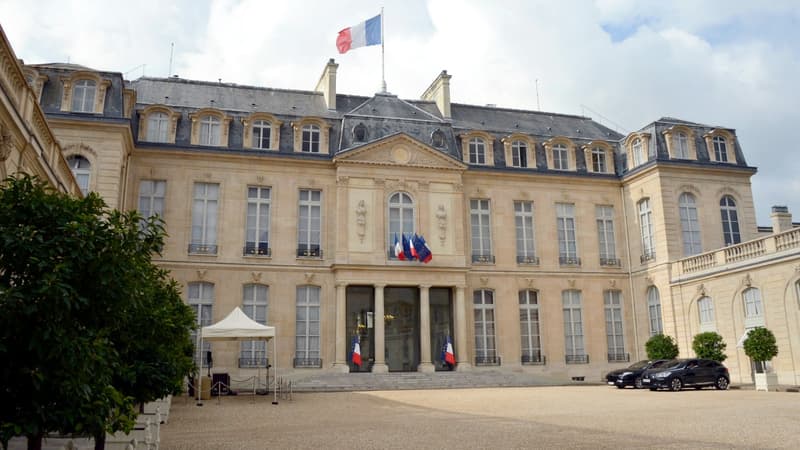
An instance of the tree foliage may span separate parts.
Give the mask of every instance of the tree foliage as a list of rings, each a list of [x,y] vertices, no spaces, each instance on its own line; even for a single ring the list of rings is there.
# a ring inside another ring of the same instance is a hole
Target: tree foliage
[[[775,336],[769,329],[762,327],[751,329],[743,343],[745,354],[753,360],[760,362],[769,361],[779,354]]]
[[[703,358],[723,362],[727,357],[725,350],[727,346],[723,340],[722,336],[715,332],[704,332],[696,335],[693,339],[692,347],[698,358]]]
[[[150,258],[163,247],[164,231],[159,220],[144,220],[136,213],[110,210],[96,193],[78,199],[52,190],[35,178],[24,175],[6,179],[0,191],[0,362],[0,389],[4,395],[0,405],[0,443],[17,434],[38,440],[46,432],[99,435],[108,431],[129,430],[135,418],[135,403],[148,401],[176,391],[192,366],[189,333],[193,323],[191,310],[181,302],[178,286]]]
[[[677,357],[679,353],[679,349],[673,338],[670,336],[658,334],[653,336],[646,342],[645,347],[648,358],[652,360],[657,359],[673,359]]]

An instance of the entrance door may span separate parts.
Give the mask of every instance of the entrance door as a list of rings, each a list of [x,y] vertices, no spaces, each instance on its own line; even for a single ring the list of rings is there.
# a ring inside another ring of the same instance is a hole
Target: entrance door
[[[346,292],[346,329],[347,337],[346,341],[348,346],[347,355],[347,361],[351,372],[370,372],[374,361],[374,288],[370,286],[348,286]],[[362,363],[360,367],[353,364],[351,357],[355,338],[359,341],[361,352]]]
[[[452,303],[451,288],[431,288],[429,297],[430,305],[430,332],[431,354],[436,371],[447,370],[453,369],[443,361],[443,351],[448,336],[455,347],[455,339],[453,334]]]
[[[385,357],[389,371],[415,371],[420,362],[419,293],[418,288],[408,287],[386,287],[384,291]]]

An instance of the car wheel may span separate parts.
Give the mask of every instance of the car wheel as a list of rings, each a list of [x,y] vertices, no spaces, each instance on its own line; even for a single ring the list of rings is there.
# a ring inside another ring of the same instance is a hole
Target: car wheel
[[[625,386],[623,385],[617,385],[615,386],[619,389],[624,389]]]
[[[634,382],[634,388],[637,389],[642,389],[643,387],[642,379],[640,378],[636,378]]]
[[[682,389],[683,385],[682,381],[678,378],[674,378],[670,383],[670,389],[673,391],[679,391]]]
[[[716,380],[715,384],[715,388],[719,390],[725,390],[728,388],[729,384],[728,380],[725,377],[721,376]]]
[[[657,391],[657,388],[655,387],[650,387],[649,390],[652,391]]]

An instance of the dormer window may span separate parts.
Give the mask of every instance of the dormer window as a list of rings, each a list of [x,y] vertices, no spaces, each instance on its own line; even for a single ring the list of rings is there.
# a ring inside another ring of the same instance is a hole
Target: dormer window
[[[445,144],[445,137],[444,133],[440,130],[437,130],[432,133],[431,138],[432,143],[433,147],[438,148],[444,148]]]
[[[75,83],[72,94],[72,106],[71,111],[74,112],[93,113],[95,105],[96,81],[83,79],[76,82]]]
[[[693,160],[697,160],[697,154],[695,146],[694,130],[684,125],[673,125],[662,132],[664,136],[667,149],[671,159]]]
[[[168,142],[169,119],[166,113],[162,112],[155,112],[148,115],[147,132],[146,140],[149,142],[153,142],[164,143]]]
[[[710,160],[714,162],[735,164],[737,163],[735,151],[735,146],[734,142],[735,136],[727,130],[721,129],[715,129],[704,135]]]
[[[632,145],[633,165],[637,166],[641,165],[644,161],[646,161],[645,157],[642,143],[641,139],[637,138],[633,141]]]
[[[493,141],[493,136],[483,131],[472,131],[459,135],[461,141],[462,155],[462,161],[468,164],[490,166],[494,164]]]
[[[558,170],[569,170],[568,159],[568,154],[567,147],[563,144],[555,144],[552,151],[553,153],[553,169]]]
[[[360,123],[354,127],[353,132],[353,137],[355,142],[366,142],[367,138],[367,127],[362,123]]]
[[[473,164],[486,165],[486,154],[485,143],[483,139],[476,137],[469,140],[469,162]]]
[[[211,115],[207,115],[200,118],[200,132],[199,141],[200,145],[213,146],[220,146],[221,123],[220,119]]]
[[[518,168],[536,168],[535,143],[529,136],[519,133],[515,133],[500,139],[504,147],[506,166]]]
[[[714,150],[715,160],[719,162],[728,162],[727,148],[726,141],[723,137],[717,136],[712,139],[713,145]]]
[[[252,147],[256,149],[267,149],[271,148],[271,131],[272,127],[271,123],[265,120],[257,120],[253,122],[252,129]]]
[[[550,170],[563,171],[576,171],[575,158],[575,153],[576,144],[571,140],[563,136],[557,136],[548,140],[543,143],[547,159],[547,166]]]
[[[243,126],[243,147],[252,149],[263,150],[278,150],[280,139],[280,127],[282,122],[270,114],[262,112],[257,112],[241,119]]]
[[[528,163],[527,159],[528,147],[524,141],[518,140],[513,141],[511,146],[512,160],[512,166],[515,167],[524,168],[528,167]]]
[[[614,173],[614,148],[606,142],[602,141],[592,141],[581,147],[583,148],[587,168],[587,172],[592,173]]]
[[[607,166],[606,155],[605,150],[599,147],[593,147],[591,153],[591,157],[592,171],[599,173],[607,173]]]
[[[689,159],[688,139],[687,135],[683,132],[679,132],[675,137],[675,157],[683,159]]]
[[[313,153],[320,153],[320,130],[319,126],[313,124],[303,125],[302,132],[302,152]]]

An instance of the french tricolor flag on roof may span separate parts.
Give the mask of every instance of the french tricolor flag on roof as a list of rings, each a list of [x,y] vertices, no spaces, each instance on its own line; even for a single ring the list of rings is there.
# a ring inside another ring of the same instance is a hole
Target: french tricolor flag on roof
[[[344,29],[339,32],[336,42],[337,48],[341,55],[352,49],[367,46],[382,44],[382,16],[380,14],[356,25]]]

